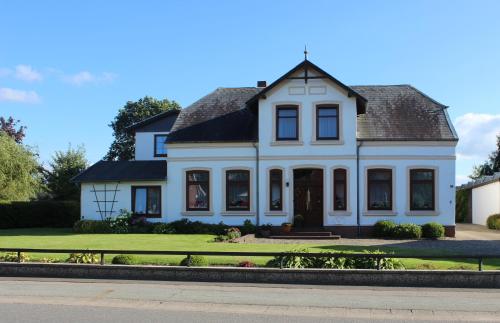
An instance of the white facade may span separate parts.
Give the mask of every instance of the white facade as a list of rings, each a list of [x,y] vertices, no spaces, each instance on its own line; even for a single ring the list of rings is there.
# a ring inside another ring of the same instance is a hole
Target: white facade
[[[500,214],[500,181],[494,181],[494,182],[476,187],[472,187],[472,222],[475,224],[486,225],[487,218],[491,215],[496,214]]]

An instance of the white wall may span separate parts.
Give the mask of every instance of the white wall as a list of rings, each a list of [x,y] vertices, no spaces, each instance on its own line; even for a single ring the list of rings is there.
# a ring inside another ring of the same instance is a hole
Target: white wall
[[[135,160],[163,160],[167,158],[163,157],[154,157],[154,136],[158,134],[168,134],[168,132],[137,132],[135,135]]]
[[[491,215],[500,213],[500,182],[496,181],[496,182],[491,183],[481,186],[472,189],[472,222],[475,224],[486,225],[487,218]]]

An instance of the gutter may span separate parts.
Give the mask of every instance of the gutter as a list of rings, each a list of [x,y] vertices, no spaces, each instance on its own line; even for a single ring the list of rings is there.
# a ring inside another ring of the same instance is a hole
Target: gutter
[[[359,151],[362,144],[362,141],[357,141],[356,150],[356,177],[357,183],[356,187],[357,205],[356,211],[357,231],[358,239],[361,235],[360,216],[360,191],[359,160]]]
[[[260,180],[260,171],[259,173],[260,163],[259,152],[258,143],[253,143],[256,153],[256,172],[255,170],[256,178],[256,187],[255,191],[256,197],[256,227],[258,228],[260,225],[260,196],[259,192]]]

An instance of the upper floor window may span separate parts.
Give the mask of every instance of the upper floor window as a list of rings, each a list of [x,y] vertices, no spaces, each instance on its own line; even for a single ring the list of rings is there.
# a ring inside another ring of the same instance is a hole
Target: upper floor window
[[[139,215],[143,215],[149,217],[161,217],[161,186],[132,186],[132,212]]]
[[[283,209],[282,203],[283,197],[283,171],[280,169],[272,169],[269,173],[269,178],[270,192],[269,190],[270,198],[270,203],[269,207],[270,211],[282,211]]]
[[[334,210],[347,210],[347,173],[346,169],[339,168],[334,170]]]
[[[276,109],[276,140],[298,140],[299,127],[298,118],[298,106],[278,106]]]
[[[250,172],[247,170],[230,170],[226,172],[226,210],[250,211]]]
[[[166,157],[167,155],[167,135],[155,135],[154,138],[154,156],[157,157]]]
[[[337,105],[318,105],[316,108],[316,138],[319,140],[335,140],[339,139],[339,116],[338,114],[339,110]]]
[[[434,170],[430,169],[410,169],[410,210],[434,210],[435,206],[435,187]]]
[[[210,178],[209,171],[199,170],[195,170],[186,172],[186,211],[208,211],[210,204],[210,197],[209,180]]]
[[[392,182],[392,169],[369,169],[367,174],[368,188],[367,187],[368,195],[368,210],[392,210],[393,201]]]

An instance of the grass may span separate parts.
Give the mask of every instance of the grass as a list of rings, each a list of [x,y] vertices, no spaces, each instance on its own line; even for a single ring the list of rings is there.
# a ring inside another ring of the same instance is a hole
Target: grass
[[[254,244],[232,243],[217,243],[213,242],[214,235],[148,234],[75,234],[69,229],[35,228],[37,229],[20,229],[0,230],[0,247],[9,248],[88,249],[145,250],[177,250],[222,251],[251,251],[274,252],[288,251],[298,248],[306,248],[313,252],[361,252],[365,250],[379,250],[387,252],[421,255],[447,254],[446,250],[428,249],[413,249],[393,247],[372,247],[337,245],[332,242],[327,242],[319,244]],[[451,259],[437,260],[413,259],[401,259],[407,269],[477,269],[477,260],[455,260]],[[250,260],[259,265],[263,265],[271,258],[263,257],[243,257],[212,256],[208,257],[210,264],[234,265],[243,260]],[[184,256],[142,256],[136,255],[134,258],[137,264],[178,264]],[[31,260],[35,261],[45,258],[53,258],[61,262],[67,259],[69,255],[61,254],[28,254]],[[484,261],[484,270],[500,269],[500,259]],[[106,255],[106,263],[111,263],[112,255]]]

